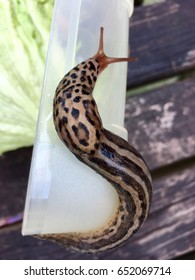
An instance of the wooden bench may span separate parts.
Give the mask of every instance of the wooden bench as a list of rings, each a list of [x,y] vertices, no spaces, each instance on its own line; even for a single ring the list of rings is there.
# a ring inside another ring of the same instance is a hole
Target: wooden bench
[[[194,0],[169,0],[155,5],[136,7],[130,26],[131,55],[138,58],[138,62],[129,64],[128,75],[128,93],[125,124],[129,132],[129,140],[142,154],[149,165],[152,173],[154,192],[153,201],[149,217],[140,231],[131,239],[118,249],[95,256],[84,255],[71,253],[57,245],[49,242],[36,239],[30,236],[25,238],[21,236],[21,223],[15,223],[11,221],[11,225],[4,226],[0,224],[0,259],[162,259],[185,258],[184,254],[195,252],[195,104],[195,39],[195,4]],[[15,215],[23,211],[32,149],[31,147],[7,153],[0,158],[0,168],[1,172],[0,183],[1,192],[0,203],[1,218],[9,216],[15,217],[16,221],[21,219]],[[195,253],[192,254],[186,258],[195,258]]]

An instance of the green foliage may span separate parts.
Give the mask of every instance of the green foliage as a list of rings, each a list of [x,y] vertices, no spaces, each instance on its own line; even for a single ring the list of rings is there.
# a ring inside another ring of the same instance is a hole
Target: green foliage
[[[143,3],[143,5],[155,4],[154,3],[166,1],[167,0],[144,0]]]
[[[1,20],[0,29],[0,100],[1,107],[0,114],[0,153],[20,147],[32,145],[34,140],[41,88],[44,70],[45,61],[49,35],[50,26],[54,0],[0,0],[0,16]]]

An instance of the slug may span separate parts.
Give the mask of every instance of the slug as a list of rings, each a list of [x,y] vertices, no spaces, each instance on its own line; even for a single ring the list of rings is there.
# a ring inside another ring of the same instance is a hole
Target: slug
[[[96,253],[105,251],[116,247],[121,244],[134,234],[141,226],[147,217],[151,203],[152,193],[151,176],[147,166],[139,152],[126,141],[103,127],[101,118],[99,114],[97,106],[92,94],[97,79],[100,74],[109,64],[124,61],[133,61],[133,58],[110,58],[105,55],[103,47],[103,29],[101,26],[100,35],[99,50],[95,56],[79,64],[66,74],[57,87],[53,104],[53,116],[55,128],[61,140],[76,157],[109,181],[118,193],[119,199],[119,204],[112,219],[103,227],[97,230],[87,232],[51,234],[43,234],[38,237],[54,240],[71,250],[86,253]]]

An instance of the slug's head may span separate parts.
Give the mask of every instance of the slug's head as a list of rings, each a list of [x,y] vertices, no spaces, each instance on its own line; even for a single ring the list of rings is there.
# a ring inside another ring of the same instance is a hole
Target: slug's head
[[[104,54],[103,41],[103,32],[104,28],[102,26],[100,29],[100,36],[99,47],[98,51],[95,56],[92,57],[97,60],[100,66],[99,74],[100,73],[109,65],[109,64],[118,62],[131,61],[131,62],[136,61],[136,58],[128,57],[130,58],[114,58],[106,56],[105,52]]]

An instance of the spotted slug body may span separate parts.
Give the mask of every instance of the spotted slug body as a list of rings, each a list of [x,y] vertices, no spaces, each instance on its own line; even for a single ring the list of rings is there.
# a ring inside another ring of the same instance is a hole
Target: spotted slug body
[[[54,240],[74,251],[93,253],[101,252],[115,247],[121,244],[136,232],[144,222],[148,214],[151,202],[152,192],[151,181],[151,177],[147,166],[139,152],[126,141],[103,127],[101,118],[99,114],[97,106],[92,94],[98,76],[108,64],[120,61],[132,61],[132,58],[110,58],[106,56],[103,50],[103,28],[101,28],[100,43],[98,53],[93,57],[83,62],[75,67],[68,73],[64,77],[60,82],[56,90],[53,106],[53,115],[55,128],[61,140],[78,159],[93,169],[109,181],[116,190],[119,197],[119,204],[112,219],[103,227],[98,230],[88,232],[53,234],[45,234],[40,237]]]

